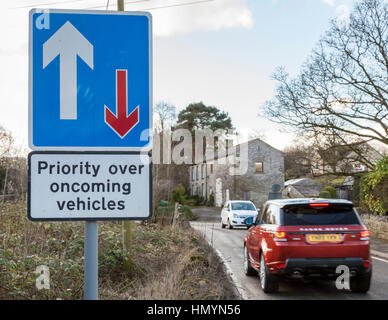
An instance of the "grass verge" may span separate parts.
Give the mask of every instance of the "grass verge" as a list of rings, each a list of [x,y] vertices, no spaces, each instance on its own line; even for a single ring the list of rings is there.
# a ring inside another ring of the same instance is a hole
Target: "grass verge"
[[[121,240],[121,222],[99,222],[99,299],[235,299],[234,291],[226,277],[218,258],[204,240],[190,228],[181,227],[174,229],[154,224],[133,224],[132,258],[133,270],[131,276],[124,270]],[[25,200],[15,202],[7,202],[0,207],[0,299],[83,299],[83,260],[84,226],[83,222],[30,222],[27,218]],[[46,265],[50,272],[50,289],[37,289],[35,284],[38,276],[35,271],[39,265]]]

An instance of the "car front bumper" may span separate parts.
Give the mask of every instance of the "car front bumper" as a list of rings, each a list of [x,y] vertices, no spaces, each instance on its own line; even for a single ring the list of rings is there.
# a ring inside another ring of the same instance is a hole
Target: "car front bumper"
[[[243,222],[236,219],[232,219],[234,220],[231,220],[231,225],[234,227],[246,227],[247,225]]]
[[[234,217],[230,219],[230,222],[232,226],[238,226],[245,227],[248,225],[244,223],[245,219],[249,217],[247,216],[243,218],[236,218]],[[253,222],[256,218],[255,215],[254,217],[253,215]]]

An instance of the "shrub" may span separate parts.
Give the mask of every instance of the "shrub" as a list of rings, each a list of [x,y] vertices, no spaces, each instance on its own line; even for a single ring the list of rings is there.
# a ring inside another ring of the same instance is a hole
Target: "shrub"
[[[189,206],[185,205],[184,205],[182,209],[182,216],[184,220],[193,220],[197,218],[197,215],[193,212],[192,211]]]
[[[324,187],[322,191],[326,191],[329,192],[330,195],[329,198],[336,199],[338,198],[337,192],[335,188],[331,186],[328,186]]]
[[[370,172],[362,176],[360,183],[360,199],[362,204],[369,210],[373,212],[381,215],[385,215],[388,211],[388,200],[386,195],[388,190],[388,156],[384,156],[376,165],[373,172]]]
[[[331,195],[329,191],[321,191],[319,195],[319,198],[324,198],[328,199],[331,198]]]
[[[360,206],[361,198],[361,179],[365,174],[366,173],[361,173],[356,175],[352,178],[354,178],[353,187],[353,204],[356,206]]]
[[[192,196],[187,199],[187,203],[190,205],[195,206],[200,205],[200,197],[197,195],[193,195],[195,196]]]
[[[212,207],[214,206],[214,199],[215,201],[214,197],[214,193],[212,191],[209,196],[209,206]]]
[[[196,206],[197,204],[197,200],[190,198],[192,199],[187,199],[186,201],[187,205],[192,206]]]
[[[173,188],[172,193],[172,198],[173,202],[177,202],[183,205],[186,204],[185,189],[182,184],[178,184],[177,186]]]

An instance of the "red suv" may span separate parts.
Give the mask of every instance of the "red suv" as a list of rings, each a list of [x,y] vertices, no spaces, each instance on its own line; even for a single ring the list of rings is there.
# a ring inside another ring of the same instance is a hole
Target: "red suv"
[[[255,275],[259,273],[261,286],[264,292],[277,292],[279,287],[279,278],[305,278],[322,277],[333,279],[339,276],[336,272],[337,266],[347,266],[350,274],[349,283],[351,290],[355,292],[365,292],[369,290],[372,271],[370,253],[369,232],[362,223],[352,203],[346,200],[328,199],[285,199],[267,201],[256,221],[246,219],[246,224],[251,225],[244,242],[244,269],[246,275]]]

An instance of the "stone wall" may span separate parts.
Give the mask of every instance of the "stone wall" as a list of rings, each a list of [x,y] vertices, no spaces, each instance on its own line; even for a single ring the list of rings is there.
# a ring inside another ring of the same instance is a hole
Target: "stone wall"
[[[388,240],[388,217],[386,216],[380,216],[363,212],[362,211],[361,213],[359,209],[360,217],[362,221],[368,229],[370,232],[372,237],[382,239]]]

